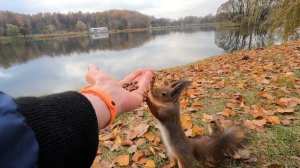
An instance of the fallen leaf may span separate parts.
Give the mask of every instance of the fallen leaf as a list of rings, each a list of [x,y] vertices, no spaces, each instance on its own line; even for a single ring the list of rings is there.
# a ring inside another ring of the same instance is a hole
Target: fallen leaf
[[[102,134],[100,135],[99,136],[99,140],[101,141],[114,140],[115,137],[111,134]]]
[[[278,117],[276,116],[270,116],[268,117],[267,118],[267,122],[271,123],[272,124],[280,124],[280,121]]]
[[[191,105],[194,107],[201,107],[201,103],[198,101],[195,102]]]
[[[215,116],[212,115],[204,114],[202,118],[202,121],[206,122],[210,122],[213,121],[213,117]]]
[[[137,133],[137,137],[140,137],[144,135],[147,131],[149,127],[149,125],[145,123],[142,123],[137,126],[132,129]]]
[[[147,140],[151,142],[155,139],[155,134],[154,136],[153,132],[147,132],[144,136]]]
[[[235,116],[236,114],[237,113],[233,110],[228,108],[225,108],[222,112],[221,114],[228,117],[231,116]]]
[[[166,158],[168,157],[163,153],[158,153],[158,154],[160,157],[165,159]]]
[[[188,103],[186,99],[184,99],[180,101],[180,106],[183,110],[184,109],[187,107]]]
[[[130,152],[130,154],[136,152],[137,150],[137,146],[135,145],[130,146],[127,150],[129,154]]]
[[[122,139],[121,140],[120,136],[116,136],[114,142],[116,144],[121,145]]]
[[[114,159],[116,163],[117,163],[121,166],[128,166],[129,164],[129,155],[120,155],[118,156]]]
[[[233,158],[236,159],[245,159],[243,160],[248,159],[250,158],[250,151],[247,149],[238,149],[238,151],[234,154]]]
[[[186,131],[186,129],[190,129],[192,127],[192,123],[191,118],[189,115],[185,114],[181,115],[181,122],[182,126]]]
[[[193,127],[192,130],[191,137],[195,137],[195,136],[204,134],[205,130],[204,128],[197,127]]]
[[[251,130],[256,128],[256,126],[253,122],[249,120],[245,120],[243,123],[243,125],[247,128]]]
[[[124,140],[121,142],[121,146],[127,146],[127,147],[132,145],[133,144],[132,140],[126,139],[128,140]]]
[[[240,80],[237,86],[242,89],[246,88],[245,87],[245,83],[241,81]]]
[[[139,138],[135,143],[137,146],[138,147],[144,144],[145,144],[145,139],[143,138]]]
[[[276,163],[273,163],[269,165],[268,164],[267,168],[281,168],[281,165],[280,165]]]
[[[260,119],[252,120],[253,124],[254,124],[259,127],[261,127],[265,125],[266,123],[266,119],[264,118],[262,119]]]
[[[153,154],[154,155],[156,155],[156,153],[154,149],[152,149],[154,148],[150,146],[149,149]]]
[[[286,109],[279,107],[277,107],[277,112],[280,113],[293,113],[294,111],[294,109],[292,108],[284,108]]]
[[[262,108],[256,105],[253,105],[251,106],[252,110],[252,114],[254,118],[256,118],[264,116],[266,114],[264,114],[262,109],[260,109]]]
[[[144,157],[143,157],[140,159],[139,160],[137,163],[141,165],[146,163],[146,162],[148,159]]]
[[[105,141],[101,142],[101,144],[109,149],[112,148],[112,147],[114,143],[111,141]]]
[[[280,122],[284,125],[290,125],[291,124],[291,120],[290,120],[284,119],[286,120],[283,120]]]
[[[138,162],[140,158],[141,158],[145,155],[141,152],[137,151],[137,153],[136,151],[132,157],[132,159],[134,162]]]
[[[261,97],[262,97],[266,98],[270,100],[274,100],[276,98],[270,93],[262,91],[259,95]]]
[[[99,168],[100,166],[100,155],[99,155],[97,156],[96,156],[91,167],[92,168]]]
[[[160,137],[158,136],[156,136],[153,143],[156,145],[158,145],[161,141]]]
[[[156,166],[154,161],[152,160],[147,160],[145,166],[145,168],[155,168]]]

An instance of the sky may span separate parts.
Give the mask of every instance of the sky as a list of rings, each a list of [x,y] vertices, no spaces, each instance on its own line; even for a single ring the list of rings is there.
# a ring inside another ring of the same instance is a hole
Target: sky
[[[0,10],[4,10],[28,14],[33,14],[41,12],[59,12],[63,13],[80,11],[85,12],[90,12],[103,11],[113,9],[122,9],[133,10],[159,18],[164,17],[173,19],[177,19],[181,17],[193,15],[194,16],[204,16],[211,13],[215,14],[219,6],[228,0],[0,0]]]

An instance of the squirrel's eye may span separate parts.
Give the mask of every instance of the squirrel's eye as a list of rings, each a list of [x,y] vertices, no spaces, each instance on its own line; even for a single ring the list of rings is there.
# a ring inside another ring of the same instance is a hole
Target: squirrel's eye
[[[163,91],[162,96],[166,96],[166,93],[164,92]]]

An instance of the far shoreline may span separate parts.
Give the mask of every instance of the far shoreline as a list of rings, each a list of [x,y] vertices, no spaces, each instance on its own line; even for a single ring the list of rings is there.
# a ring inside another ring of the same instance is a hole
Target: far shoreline
[[[98,33],[82,32],[68,32],[66,33],[46,34],[38,34],[26,36],[8,37],[0,36],[0,44],[6,44],[14,42],[21,42],[34,41],[43,40],[54,39],[64,37],[74,37],[87,36],[92,35]],[[240,26],[238,24],[228,23],[206,23],[204,24],[194,24],[188,25],[168,26],[155,27],[147,28],[130,29],[118,30],[110,30],[104,33],[112,34],[121,33],[139,32],[148,31],[155,31],[173,29],[180,29],[208,27],[218,27],[227,28],[234,27],[236,28]]]

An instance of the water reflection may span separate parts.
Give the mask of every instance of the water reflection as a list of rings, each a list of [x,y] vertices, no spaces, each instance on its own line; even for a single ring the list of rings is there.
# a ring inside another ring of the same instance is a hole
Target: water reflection
[[[0,45],[0,90],[1,90],[13,96],[40,95],[70,90],[77,90],[86,84],[84,78],[88,64],[94,63],[100,66],[102,70],[120,78],[137,68],[144,68],[151,67],[155,69],[167,68],[190,63],[201,59],[231,51],[240,48],[258,46],[262,46],[266,43],[253,36],[245,35],[241,32],[218,30],[211,28],[204,29],[188,29],[168,30],[127,33],[113,34],[107,38],[101,35],[93,38],[89,36],[82,37],[62,38],[22,43],[20,42]],[[249,42],[248,39],[256,39]],[[254,45],[254,41],[260,42]]]
[[[112,35],[108,38],[96,38],[98,39],[89,38],[89,36],[75,37],[64,37],[55,39],[34,41],[26,42],[18,42],[0,45],[0,66],[6,68],[7,68],[16,64],[24,63],[33,59],[41,57],[55,57],[69,55],[76,53],[77,54],[83,53],[88,54],[88,53],[100,50],[113,50],[117,51],[131,49],[142,45],[151,39],[151,36],[149,32],[139,32],[135,33],[128,33],[116,34]]]
[[[217,29],[216,32],[215,40],[215,44],[219,47],[223,49],[227,52],[231,52],[239,49],[243,49],[260,48],[265,46],[265,45],[270,43],[270,40],[267,35],[267,31],[258,29]]]

